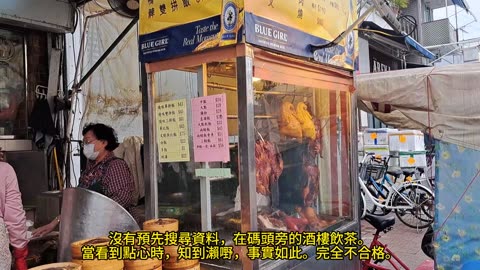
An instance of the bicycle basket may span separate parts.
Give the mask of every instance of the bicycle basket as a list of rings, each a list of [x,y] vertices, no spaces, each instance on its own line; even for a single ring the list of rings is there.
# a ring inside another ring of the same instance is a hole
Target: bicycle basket
[[[386,172],[386,168],[384,165],[376,164],[367,164],[366,166],[366,170],[365,174],[367,177],[371,177],[375,180],[377,180],[383,178]]]
[[[366,180],[368,176],[367,171],[367,165],[362,163],[360,163],[359,168],[359,176],[362,180]]]

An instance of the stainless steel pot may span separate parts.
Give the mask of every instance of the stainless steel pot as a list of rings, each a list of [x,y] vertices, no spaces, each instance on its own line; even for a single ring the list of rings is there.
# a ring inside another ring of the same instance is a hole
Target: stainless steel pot
[[[122,207],[118,203],[99,193],[80,188],[68,188],[63,191],[59,240],[58,249],[58,262],[66,262],[71,261],[71,255],[70,246],[73,242],[90,238],[104,236],[108,236],[110,231],[118,231],[123,232],[140,230],[139,226],[131,215]]]

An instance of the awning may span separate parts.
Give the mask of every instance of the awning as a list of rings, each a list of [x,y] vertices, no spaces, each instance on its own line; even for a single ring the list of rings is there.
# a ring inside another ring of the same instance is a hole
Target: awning
[[[397,128],[416,129],[423,130],[432,134],[436,139],[475,149],[480,150],[480,108],[477,103],[480,98],[480,63],[473,63],[469,64],[455,65],[400,70],[367,74],[362,74],[355,76],[355,85],[358,97],[374,114],[378,118],[386,124]],[[391,107],[391,111],[380,110],[387,105]],[[377,103],[383,106],[373,106],[372,103]]]
[[[434,54],[424,47],[414,39],[412,37],[408,36],[405,37],[405,42],[415,49],[427,58],[431,60],[435,59],[435,54]]]
[[[468,12],[469,11],[469,7],[467,1],[465,0],[452,0],[453,3],[458,6],[464,9]]]
[[[398,33],[392,30],[383,28],[379,26],[373,22],[369,21],[364,21],[360,26],[361,29],[368,29],[385,33],[384,37],[401,44],[408,44],[412,48],[416,50],[425,57],[429,59],[435,59],[435,54],[434,54],[424,47],[410,36],[402,36]]]

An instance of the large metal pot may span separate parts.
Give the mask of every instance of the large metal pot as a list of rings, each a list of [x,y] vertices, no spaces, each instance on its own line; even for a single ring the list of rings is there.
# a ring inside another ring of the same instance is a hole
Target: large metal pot
[[[90,238],[104,236],[108,236],[110,231],[118,231],[123,232],[140,230],[139,226],[131,215],[122,207],[116,202],[107,197],[96,192],[81,188],[68,188],[63,191],[63,195],[61,215],[60,231],[58,249],[58,262],[67,262],[71,260],[71,255],[70,246],[73,242]]]

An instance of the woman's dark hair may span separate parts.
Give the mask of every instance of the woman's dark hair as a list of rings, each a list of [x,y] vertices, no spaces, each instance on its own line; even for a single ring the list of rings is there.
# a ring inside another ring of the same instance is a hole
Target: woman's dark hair
[[[92,131],[95,136],[98,140],[102,140],[107,142],[107,146],[105,148],[106,150],[111,151],[115,150],[118,146],[119,145],[117,135],[114,129],[111,127],[104,124],[96,123],[91,123],[86,125],[83,129],[82,133],[83,137],[87,132]]]

